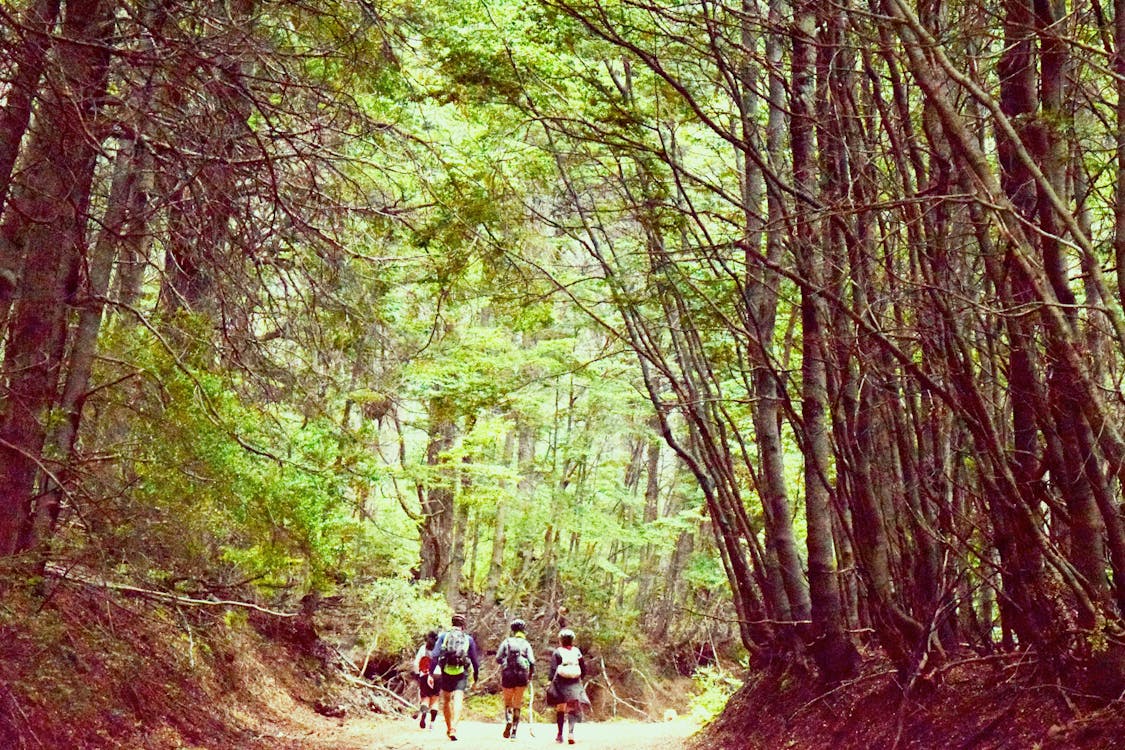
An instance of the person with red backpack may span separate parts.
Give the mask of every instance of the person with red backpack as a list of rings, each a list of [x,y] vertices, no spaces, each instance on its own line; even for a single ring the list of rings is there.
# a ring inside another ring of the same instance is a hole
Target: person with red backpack
[[[510,624],[511,635],[502,642],[497,650],[496,659],[501,667],[501,682],[505,714],[504,738],[516,739],[526,690],[534,673],[534,652],[526,636],[526,625],[523,620],[516,618]]]
[[[556,720],[558,731],[556,738],[557,743],[563,743],[564,719],[568,725],[569,744],[575,744],[574,729],[583,706],[589,703],[582,680],[586,673],[585,661],[581,651],[574,645],[575,633],[568,628],[563,628],[558,635],[560,646],[552,653],[549,677],[548,701],[556,707]]]
[[[477,682],[479,674],[479,652],[474,639],[464,629],[466,621],[464,615],[454,614],[451,620],[452,628],[440,634],[431,653],[430,685],[440,690],[443,716],[445,720],[448,738],[452,741],[457,741],[456,731],[462,711],[464,692],[469,686],[467,669],[472,668],[473,685]]]
[[[413,664],[413,672],[418,681],[420,706],[418,714],[420,728],[426,728],[427,714],[429,714],[430,728],[436,723],[437,708],[436,703],[440,692],[430,681],[431,654],[436,644],[438,635],[437,631],[432,630],[427,633],[425,640],[416,653]]]

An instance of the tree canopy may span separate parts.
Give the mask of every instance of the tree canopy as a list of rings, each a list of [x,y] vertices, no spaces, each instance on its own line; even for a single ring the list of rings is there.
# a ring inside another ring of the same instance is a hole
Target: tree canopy
[[[761,664],[780,654],[809,658],[830,681],[854,675],[861,646],[877,648],[910,685],[956,648],[1031,650],[1052,679],[1116,697],[1125,686],[1120,659],[1125,609],[1125,400],[1125,191],[1125,6],[1024,0],[957,2],[506,0],[492,3],[246,0],[21,0],[0,13],[0,555],[15,572],[81,565],[184,594],[232,590],[274,602],[339,591],[376,600],[375,618],[390,623],[402,598],[550,614],[575,605],[607,642],[633,632],[678,644],[732,638]]]

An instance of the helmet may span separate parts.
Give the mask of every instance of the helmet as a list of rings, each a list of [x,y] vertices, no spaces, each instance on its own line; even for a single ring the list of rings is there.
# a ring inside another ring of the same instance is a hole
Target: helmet
[[[575,638],[575,634],[574,631],[568,628],[564,628],[558,632],[558,637],[560,641],[568,644],[573,642]]]
[[[512,620],[510,624],[510,628],[512,632],[526,631],[526,623],[521,619],[517,618]]]
[[[462,614],[458,613],[451,616],[451,625],[458,627],[463,627],[466,622],[466,617]]]

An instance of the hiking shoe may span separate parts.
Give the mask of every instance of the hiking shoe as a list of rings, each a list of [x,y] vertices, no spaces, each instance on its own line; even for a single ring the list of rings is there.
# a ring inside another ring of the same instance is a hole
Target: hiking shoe
[[[575,739],[572,737],[571,736],[568,740],[568,744],[572,745],[575,744]]]
[[[423,729],[425,729],[427,725],[426,722],[426,717],[425,713],[423,713],[419,722],[419,727]]]
[[[512,737],[512,726],[511,722],[507,722],[505,726],[502,736],[506,739]]]
[[[457,738],[455,734],[449,734],[448,737],[450,741],[457,741],[458,738]]]
[[[560,745],[563,741],[563,737],[561,733],[559,733],[556,737],[555,739],[556,743],[560,743]]]

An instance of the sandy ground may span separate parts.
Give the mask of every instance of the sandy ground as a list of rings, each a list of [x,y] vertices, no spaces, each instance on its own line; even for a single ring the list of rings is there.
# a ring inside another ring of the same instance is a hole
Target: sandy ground
[[[501,738],[503,724],[464,721],[457,731],[458,741],[450,741],[446,736],[439,716],[439,726],[433,729],[421,730],[414,721],[407,719],[356,719],[343,721],[334,727],[322,727],[305,737],[302,744],[309,750],[428,750],[447,748],[451,750],[546,748],[571,747],[565,743],[561,745],[555,743],[556,726],[552,724],[520,725],[520,736],[514,741]],[[594,750],[684,750],[686,738],[697,728],[685,719],[662,723],[646,723],[622,721],[580,723],[575,730],[576,747]]]

